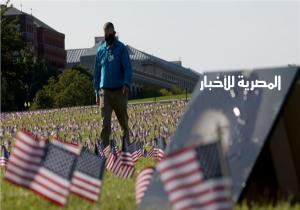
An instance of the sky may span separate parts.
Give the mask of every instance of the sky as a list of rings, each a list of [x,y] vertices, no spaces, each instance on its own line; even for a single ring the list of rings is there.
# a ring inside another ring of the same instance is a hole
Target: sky
[[[199,72],[223,70],[231,70],[250,69],[262,67],[283,66],[290,64],[300,65],[300,1],[230,1],[226,0],[212,1],[111,1],[44,1],[10,0],[15,7],[24,11],[30,13],[32,8],[32,14],[56,30],[65,34],[65,48],[68,49],[93,47],[94,37],[103,35],[103,24],[108,21],[113,22],[120,39],[124,43],[132,46],[137,49],[167,60],[181,60],[183,66],[187,67]]]

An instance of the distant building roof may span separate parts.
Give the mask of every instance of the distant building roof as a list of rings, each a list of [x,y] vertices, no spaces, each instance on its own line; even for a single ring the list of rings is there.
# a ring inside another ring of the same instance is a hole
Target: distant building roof
[[[187,75],[190,74],[194,74],[192,75],[197,76],[201,75],[198,72],[194,71],[189,68],[186,68],[176,63],[168,61],[165,60],[149,54],[139,50],[129,45],[126,45],[129,53],[130,59],[135,61],[148,62],[153,62],[165,67],[166,68],[172,70],[170,71],[179,72]],[[80,62],[80,57],[83,56],[95,56],[99,47],[102,42],[103,41],[101,41],[97,43],[91,48],[79,49],[75,49],[67,50],[67,63],[71,63]]]
[[[97,51],[102,42],[101,40],[100,42],[99,42],[96,44],[91,48],[87,48],[87,52],[86,50],[82,56],[95,56],[97,53]]]
[[[191,73],[198,76],[200,75],[199,73],[189,68],[186,68],[173,62],[167,61],[165,60],[149,54],[136,49],[131,46],[127,45],[129,52],[130,57],[132,60],[149,61],[154,62],[163,66],[167,68],[178,72],[179,70],[181,74],[182,73],[187,73],[185,74]]]
[[[72,49],[66,50],[67,52],[67,63],[75,63],[80,62],[80,58],[85,52],[89,50],[89,48],[84,48],[82,49]]]
[[[176,60],[178,61],[168,61],[178,65],[182,66],[182,64],[181,60]]]
[[[151,56],[143,52],[132,47],[128,45],[127,46],[128,50],[130,58],[130,59],[138,61],[149,61],[151,60]]]

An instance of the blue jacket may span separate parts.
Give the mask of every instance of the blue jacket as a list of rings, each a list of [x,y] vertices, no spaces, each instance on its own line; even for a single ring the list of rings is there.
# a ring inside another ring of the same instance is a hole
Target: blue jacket
[[[130,87],[132,75],[132,71],[131,64],[127,47],[123,43],[116,39],[115,39],[110,49],[105,41],[99,46],[98,51],[96,55],[96,61],[94,67],[93,84],[95,91],[96,96],[99,96],[99,88],[113,88],[120,87],[126,85]]]

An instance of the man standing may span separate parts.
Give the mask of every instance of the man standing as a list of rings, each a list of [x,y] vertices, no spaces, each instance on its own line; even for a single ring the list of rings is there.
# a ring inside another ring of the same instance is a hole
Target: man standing
[[[109,146],[109,139],[111,132],[111,121],[112,111],[114,111],[121,126],[123,138],[127,139],[129,142],[129,135],[128,120],[127,107],[129,90],[132,74],[132,70],[129,55],[127,48],[123,43],[116,39],[114,26],[111,22],[107,22],[104,26],[104,32],[105,42],[102,43],[98,49],[96,56],[96,60],[94,68],[94,76],[93,81],[96,97],[96,104],[101,107],[102,125],[101,138],[104,147]],[[100,98],[99,95],[99,89],[100,91]]]

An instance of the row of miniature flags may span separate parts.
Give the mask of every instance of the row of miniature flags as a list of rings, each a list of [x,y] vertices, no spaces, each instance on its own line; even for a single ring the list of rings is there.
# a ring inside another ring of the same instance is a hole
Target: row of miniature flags
[[[36,138],[28,131],[22,130],[17,133],[16,142],[15,146],[6,166],[6,172],[4,177],[7,181],[31,190],[37,194],[60,206],[64,206],[67,202],[68,197],[70,192],[82,197],[93,202],[97,202],[101,188],[103,173],[103,168],[105,165],[105,159],[101,159],[88,151],[83,149],[81,152],[79,146],[62,142],[58,140],[54,140],[50,142]]]
[[[2,154],[6,155],[5,160],[6,172],[4,178],[8,181],[20,186],[27,188],[56,204],[62,206],[66,205],[69,194],[72,193],[91,202],[97,202],[100,194],[105,168],[121,178],[130,178],[134,172],[134,166],[136,162],[142,155],[141,147],[137,144],[133,143],[129,145],[123,142],[123,146],[122,150],[118,150],[114,140],[108,147],[104,148],[99,144],[95,149],[96,154],[85,148],[80,149],[78,145],[65,143],[58,139],[50,142],[36,138],[28,131],[22,130],[17,133],[15,148],[8,159],[9,152],[2,147]],[[149,155],[160,160],[156,167],[147,167],[139,173],[136,179],[136,203],[140,204],[156,171],[158,173],[173,209],[232,209],[231,190],[231,183],[229,178],[222,173],[221,161],[222,157],[219,141],[203,145],[191,147],[185,147],[165,155],[163,149],[165,146],[163,142],[157,142],[156,146],[150,150]]]
[[[110,145],[104,148],[99,143],[95,149],[95,154],[86,148],[80,149],[79,145],[65,142],[59,139],[55,139],[51,142],[47,140],[40,138],[25,130],[22,130],[17,133],[15,146],[10,156],[4,145],[1,149],[1,164],[5,167],[6,171],[4,178],[8,181],[19,186],[29,189],[39,195],[60,206],[64,206],[67,202],[69,194],[72,193],[89,201],[93,202],[97,202],[100,194],[103,176],[105,169],[122,178],[128,178],[132,176],[134,172],[136,162],[143,154],[141,146],[134,142],[128,145],[124,141],[122,150],[118,150],[115,141],[112,141]],[[160,159],[161,156],[156,158]],[[156,157],[154,154],[152,157]]]
[[[162,138],[155,139],[157,138],[154,139],[155,144],[153,145],[147,153],[147,151],[142,149],[142,146],[140,142],[133,142],[132,144],[128,145],[128,150],[131,154],[133,161],[133,162],[137,162],[138,159],[143,156],[144,157],[151,157],[155,158],[159,160],[164,156],[164,150],[166,146],[166,141]],[[116,142],[117,141],[113,140],[110,145],[104,148],[103,148],[102,144],[95,144],[95,153],[96,155],[101,157],[102,158],[108,157],[111,151],[111,147],[115,147],[114,148],[118,153],[118,147],[116,146]],[[0,167],[6,167],[10,154],[10,153],[5,146],[6,145],[1,145],[0,156]],[[36,138],[38,137],[34,135],[32,138]],[[55,138],[58,139],[58,137]]]

